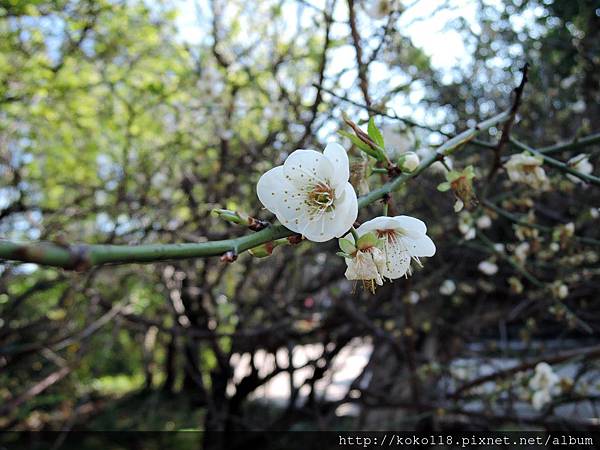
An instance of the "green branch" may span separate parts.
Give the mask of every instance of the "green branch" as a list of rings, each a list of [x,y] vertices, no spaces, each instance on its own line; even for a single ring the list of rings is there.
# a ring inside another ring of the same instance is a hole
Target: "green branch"
[[[0,261],[9,260],[59,267],[70,270],[85,270],[93,266],[105,264],[140,263],[224,255],[229,252],[235,255],[262,244],[295,234],[281,225],[274,225],[249,235],[232,239],[199,243],[158,244],[131,246],[127,245],[65,245],[39,242],[23,243],[0,241]],[[509,117],[510,112],[506,111],[480,123],[473,128],[465,131],[440,146],[434,154],[422,162],[415,171],[403,174],[358,199],[359,208],[363,208],[396,190],[403,184],[418,175],[435,162],[451,154],[482,131],[501,123]]]
[[[563,151],[583,148],[600,142],[600,133],[594,133],[596,134],[589,135],[585,137],[573,139],[571,142],[557,144],[539,149],[540,152],[546,154],[550,154]]]

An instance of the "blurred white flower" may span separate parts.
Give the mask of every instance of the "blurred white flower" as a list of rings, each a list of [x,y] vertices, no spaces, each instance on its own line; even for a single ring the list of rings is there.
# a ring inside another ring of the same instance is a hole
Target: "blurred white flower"
[[[441,285],[439,289],[440,294],[441,294],[445,296],[451,296],[456,290],[456,285],[454,281],[449,279],[446,279]]]
[[[420,265],[419,257],[430,257],[434,255],[436,250],[434,243],[426,234],[427,229],[425,223],[418,219],[408,216],[386,217],[382,216],[363,223],[357,230],[358,235],[361,236],[369,232],[375,232],[376,236],[383,241],[382,246],[386,262],[383,276],[390,279],[395,279],[411,274],[411,260],[415,260]]]
[[[481,229],[485,229],[490,228],[492,224],[492,220],[491,219],[488,215],[484,214],[477,219],[476,223],[477,227]]]
[[[561,88],[565,89],[569,89],[577,80],[577,76],[576,75],[572,75],[568,77],[561,80],[560,84]]]
[[[498,266],[494,263],[490,261],[485,260],[481,262],[480,262],[478,266],[479,271],[480,271],[486,275],[491,276],[497,273],[498,271]]]
[[[575,156],[568,160],[567,164],[573,169],[585,175],[591,175],[593,171],[593,165],[589,161],[589,155],[585,154],[580,154]],[[575,183],[585,183],[583,180],[571,174],[567,174],[568,178]]]
[[[323,153],[312,150],[297,150],[290,154],[282,166],[278,166],[264,173],[257,183],[257,193],[260,200],[265,207],[275,214],[284,226],[293,231],[301,234],[309,240],[317,242],[324,242],[336,237],[340,237],[350,229],[358,214],[357,196],[349,181],[349,162],[345,149],[338,144],[328,144]]]
[[[530,244],[527,242],[522,242],[515,248],[514,253],[515,256],[519,262],[523,263],[526,259],[530,249]]]
[[[590,214],[593,219],[596,219],[600,217],[600,208],[591,208],[590,210]]]
[[[586,108],[586,104],[585,101],[581,100],[579,100],[577,101],[571,105],[571,110],[576,113],[580,113],[584,112]]]
[[[552,367],[546,362],[541,362],[536,365],[534,375],[529,383],[529,387],[534,390],[551,390],[555,388],[559,382],[559,378],[557,374],[553,371]]]
[[[543,162],[543,158],[534,156],[526,152],[512,155],[505,165],[510,181],[521,182],[527,184],[535,189],[546,190],[549,188],[549,181],[542,166]]]
[[[411,291],[408,296],[408,302],[413,305],[418,303],[420,301],[420,297],[419,293],[415,291]]]
[[[534,408],[539,411],[543,409],[546,405],[550,403],[552,399],[551,393],[547,390],[538,390],[533,393],[532,400],[532,404]]]
[[[569,296],[569,291],[568,286],[563,283],[559,281],[556,281],[552,286],[552,292],[555,297],[559,299],[564,299]]]
[[[476,234],[476,230],[473,224],[473,219],[470,213],[464,210],[459,216],[458,226],[459,230],[463,235],[465,240],[471,240],[475,238]]]
[[[557,394],[559,390],[559,383],[560,379],[549,364],[542,362],[536,365],[534,375],[529,382],[529,386],[534,392],[532,399],[532,404],[537,411],[541,409],[552,400],[552,396]]]

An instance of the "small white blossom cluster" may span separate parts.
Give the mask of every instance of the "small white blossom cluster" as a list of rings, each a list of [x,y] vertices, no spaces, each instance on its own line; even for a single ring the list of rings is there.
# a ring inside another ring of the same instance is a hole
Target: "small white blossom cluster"
[[[529,386],[533,393],[531,401],[533,406],[536,410],[541,410],[552,401],[552,398],[560,393],[560,389],[559,384],[560,380],[559,376],[555,373],[550,365],[545,362],[541,362],[536,365],[534,375],[529,382]]]
[[[344,236],[340,241],[340,246],[347,265],[345,276],[350,280],[362,280],[373,292],[375,285],[383,285],[384,279],[396,279],[411,274],[411,261],[420,264],[419,258],[433,256],[436,250],[433,241],[426,235],[427,227],[421,220],[408,216],[378,217],[364,223],[354,230],[353,226],[358,214],[357,196],[349,180],[350,174],[348,157],[345,150],[338,144],[329,144],[323,153],[312,150],[297,150],[290,154],[282,166],[275,167],[262,175],[257,184],[257,194],[264,206],[276,215],[280,222],[289,229],[314,242],[323,242]],[[418,165],[418,161],[409,154],[404,163],[412,170]]]
[[[523,153],[512,155],[505,165],[509,178],[511,181],[524,183],[536,189],[543,190],[549,189],[550,185],[549,181],[543,168],[543,158],[532,155],[527,152],[523,152]]]

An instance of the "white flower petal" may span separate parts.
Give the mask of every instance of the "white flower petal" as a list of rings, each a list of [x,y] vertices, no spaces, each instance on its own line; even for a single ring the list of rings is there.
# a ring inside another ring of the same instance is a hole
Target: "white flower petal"
[[[277,213],[280,209],[287,194],[285,192],[290,190],[289,184],[286,180],[282,165],[271,169],[261,176],[257,184],[257,194],[259,199],[264,206],[273,213]]]
[[[315,217],[304,217],[299,220],[301,224],[297,232],[301,233],[308,240],[315,242],[325,242],[332,239],[335,235],[331,230],[331,218],[324,213]]]
[[[331,181],[334,177],[334,168],[330,161],[321,153],[314,150],[296,150],[288,156],[283,166],[284,174],[287,180],[298,188],[306,190],[319,183],[323,183],[331,186]]]
[[[339,237],[350,229],[358,217],[358,206],[357,197],[353,187],[350,183],[346,182],[341,195],[336,194],[335,209],[330,213],[325,213],[329,218],[331,214],[335,215],[330,219],[331,223],[328,226],[335,237]]]
[[[435,245],[431,239],[428,236],[424,235],[417,239],[413,239],[408,237],[403,237],[399,239],[403,242],[406,247],[406,249],[412,257],[430,257],[434,255],[436,251]]]
[[[358,251],[354,258],[346,258],[347,269],[345,275],[348,280],[374,280],[379,285],[383,285],[383,279],[381,275],[381,271],[383,268],[384,261],[381,249],[373,248],[366,252]]]
[[[358,227],[357,231],[359,236],[367,233],[371,231],[380,230],[397,229],[398,227],[395,218],[384,216],[380,216],[363,223]]]
[[[393,217],[394,221],[399,225],[395,228],[401,228],[405,231],[407,231],[410,236],[413,236],[425,234],[427,232],[427,228],[425,223],[419,219],[409,216],[403,215]]]
[[[384,245],[384,250],[386,257],[386,270],[383,271],[383,276],[392,279],[397,279],[402,277],[411,271],[410,270],[411,256],[399,240],[393,242],[387,241]]]
[[[337,190],[344,187],[344,183],[348,182],[350,173],[349,168],[349,160],[345,149],[340,145],[336,143],[331,143],[326,146],[323,154],[331,163],[334,169],[333,179],[331,179],[332,187]]]

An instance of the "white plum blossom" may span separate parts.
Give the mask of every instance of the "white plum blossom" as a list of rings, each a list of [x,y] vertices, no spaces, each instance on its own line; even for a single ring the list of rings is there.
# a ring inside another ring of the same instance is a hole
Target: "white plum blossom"
[[[520,182],[524,183],[536,189],[545,190],[549,189],[549,181],[543,168],[542,169],[543,161],[541,157],[534,156],[526,152],[512,155],[505,165],[508,175],[511,181]]]
[[[529,386],[534,392],[532,398],[532,404],[536,410],[540,410],[551,401],[553,396],[557,394],[559,390],[559,385],[560,379],[549,364],[542,362],[536,365],[534,375],[529,382]]]
[[[419,257],[432,257],[436,250],[434,243],[426,234],[427,229],[425,223],[418,219],[408,216],[400,216],[390,217],[380,216],[362,224],[357,230],[359,236],[372,232],[382,241],[382,247],[386,263],[382,274],[385,278],[396,279],[411,274],[411,261],[415,260],[420,265]]]
[[[282,166],[278,166],[263,174],[257,183],[257,194],[263,205],[277,216],[280,222],[290,230],[301,234],[310,241],[323,242],[343,235],[350,229],[358,214],[357,196],[349,181],[349,161],[345,149],[337,143],[330,143],[323,153],[313,150],[299,149],[289,155]]]
[[[585,175],[591,175],[593,171],[593,165],[589,161],[589,156],[585,154],[579,154],[568,160],[567,164],[573,169]],[[584,183],[583,180],[571,174],[567,174],[568,178],[575,183]]]

